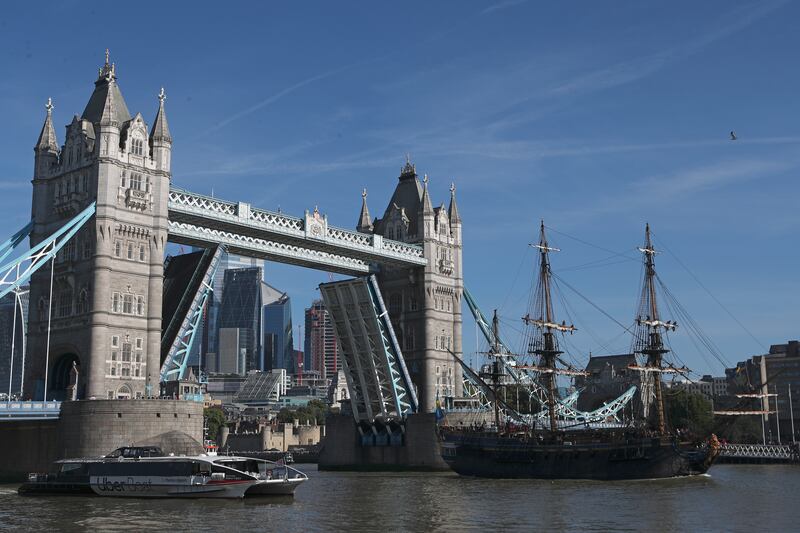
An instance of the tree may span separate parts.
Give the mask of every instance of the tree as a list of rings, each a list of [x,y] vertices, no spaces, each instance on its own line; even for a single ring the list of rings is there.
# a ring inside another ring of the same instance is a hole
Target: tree
[[[674,428],[686,431],[697,438],[703,439],[710,435],[713,425],[712,403],[702,395],[695,393],[690,393],[684,390],[677,390],[665,394],[665,410],[668,423]]]
[[[224,413],[220,408],[214,407],[210,407],[205,409],[204,410],[204,416],[205,424],[208,429],[208,438],[216,441],[220,430],[225,424],[225,417]]]
[[[307,405],[296,409],[282,408],[277,415],[278,422],[283,423],[291,423],[296,419],[302,424],[309,422],[323,423],[329,408],[325,403],[319,400],[310,400]]]

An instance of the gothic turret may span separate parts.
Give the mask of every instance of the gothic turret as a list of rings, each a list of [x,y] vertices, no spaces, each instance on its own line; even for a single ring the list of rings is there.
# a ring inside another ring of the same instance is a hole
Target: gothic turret
[[[35,154],[35,160],[34,179],[44,177],[57,162],[58,158],[58,144],[55,131],[52,120],[52,110],[54,107],[52,103],[52,99],[48,98],[47,106],[45,106],[47,111],[46,118],[37,143],[34,148]]]
[[[120,131],[124,124],[130,121],[131,117],[116,80],[116,72],[115,65],[109,62],[109,52],[106,48],[104,65],[99,69],[98,78],[95,82],[95,88],[82,114],[83,119],[95,125],[98,136],[101,156],[115,156],[119,150],[120,140]]]
[[[163,86],[158,96],[159,102],[159,108],[152,128],[150,134],[150,155],[158,170],[170,171],[170,160],[172,139],[169,129],[164,107],[164,103],[166,96]]]
[[[448,216],[452,235],[457,244],[461,242],[461,220],[456,201],[455,193],[456,189],[454,183],[451,183],[450,192],[450,202],[448,210]]]
[[[95,82],[95,88],[82,114],[82,118],[94,124],[113,125],[119,127],[131,119],[129,112],[116,80],[116,72],[115,65],[109,62],[109,53],[108,48],[105,53],[105,63],[99,70],[98,78]]]
[[[460,225],[461,221],[456,202],[455,193],[456,189],[454,183],[451,183],[450,190],[451,195],[450,202],[448,210],[448,214],[451,224],[459,223]]]
[[[357,227],[357,231],[363,233],[373,233],[374,227],[372,223],[367,205],[367,191],[365,187],[362,192],[362,205],[361,210]]]
[[[424,238],[433,236],[435,232],[434,224],[435,222],[435,212],[433,208],[428,189],[428,177],[425,173],[423,180],[423,188],[422,197],[420,203],[421,205],[419,213],[419,218],[420,236]]]

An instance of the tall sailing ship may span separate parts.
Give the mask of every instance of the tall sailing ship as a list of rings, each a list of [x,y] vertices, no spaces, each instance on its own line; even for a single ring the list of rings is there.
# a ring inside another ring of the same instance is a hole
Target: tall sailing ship
[[[590,479],[609,480],[660,478],[704,474],[719,454],[720,444],[714,436],[701,445],[682,441],[666,424],[661,375],[685,371],[664,363],[669,351],[664,344],[664,333],[677,327],[676,322],[661,320],[656,295],[655,250],[652,246],[648,224],[643,248],[644,280],[634,330],[633,346],[638,361],[627,368],[641,374],[639,390],[633,387],[616,400],[591,413],[580,412],[574,406],[576,394],[560,399],[556,381],[559,375],[572,377],[584,374],[565,363],[559,345],[559,337],[576,331],[575,326],[556,319],[552,298],[550,253],[560,250],[549,247],[542,222],[537,248],[539,257],[538,279],[528,314],[523,319],[528,332],[525,337],[530,364],[519,364],[527,357],[510,354],[499,340],[498,319],[494,318],[488,355],[493,361],[479,374],[454,355],[494,407],[494,425],[450,426],[445,424],[440,429],[442,456],[455,472],[464,475],[498,478]],[[542,406],[540,413],[523,414],[501,399],[501,391],[509,382],[526,387]],[[636,415],[621,421],[616,415],[634,396],[638,396]]]

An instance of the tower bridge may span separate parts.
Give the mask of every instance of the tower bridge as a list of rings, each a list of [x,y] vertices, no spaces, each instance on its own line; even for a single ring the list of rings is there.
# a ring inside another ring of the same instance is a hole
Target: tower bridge
[[[67,124],[65,142],[59,146],[53,120],[53,104],[48,102],[45,121],[35,148],[31,225],[9,241],[12,248],[28,233],[33,253],[2,266],[0,292],[9,292],[30,281],[28,352],[24,378],[26,396],[34,400],[146,398],[154,394],[162,377],[183,372],[179,352],[191,344],[202,299],[199,293],[186,300],[180,324],[164,316],[164,254],[167,241],[208,248],[223,246],[232,253],[361,277],[374,276],[342,290],[331,286],[324,292],[336,300],[340,338],[351,353],[344,353],[356,419],[367,423],[376,417],[401,417],[413,411],[432,412],[438,399],[461,395],[461,373],[449,352],[461,354],[462,224],[451,185],[449,205],[433,206],[426,175],[422,181],[408,159],[397,179],[396,188],[381,217],[371,218],[365,190],[355,231],[334,226],[315,208],[300,218],[264,210],[246,203],[213,198],[171,186],[172,137],[167,120],[164,89],[159,94],[155,119],[149,127],[141,113],[131,116],[117,81],[116,68],[107,55],[85,109]],[[207,290],[206,273],[195,277],[197,291]],[[176,340],[162,338],[166,319]],[[170,346],[166,356],[161,345]]]

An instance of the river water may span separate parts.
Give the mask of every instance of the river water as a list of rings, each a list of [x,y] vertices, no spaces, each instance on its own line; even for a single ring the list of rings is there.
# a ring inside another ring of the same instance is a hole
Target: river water
[[[490,480],[460,477],[445,473],[360,473],[318,472],[315,465],[295,465],[310,475],[310,480],[298,489],[294,498],[250,498],[243,500],[158,500],[88,497],[18,497],[15,485],[0,485],[0,530],[29,531],[144,531],[149,530],[176,531],[363,532],[559,531],[744,531],[800,531],[800,466],[719,465],[712,468],[710,476],[664,480],[611,482],[514,480]]]

